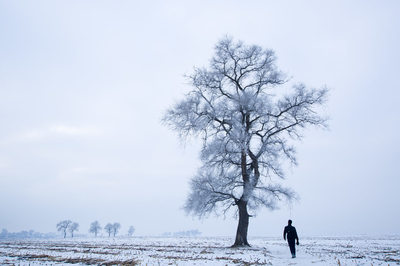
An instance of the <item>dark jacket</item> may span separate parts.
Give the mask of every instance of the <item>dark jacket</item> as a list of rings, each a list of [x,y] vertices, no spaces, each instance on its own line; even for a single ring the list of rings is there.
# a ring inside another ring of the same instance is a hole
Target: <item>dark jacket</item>
[[[295,227],[294,227],[290,225],[289,225],[284,228],[283,236],[286,241],[286,237],[289,240],[295,240],[295,238],[298,242],[298,237]]]

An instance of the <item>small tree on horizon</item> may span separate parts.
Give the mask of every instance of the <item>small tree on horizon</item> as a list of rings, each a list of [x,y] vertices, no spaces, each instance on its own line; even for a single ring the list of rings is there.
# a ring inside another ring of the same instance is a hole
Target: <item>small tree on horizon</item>
[[[62,232],[64,237],[65,238],[66,238],[67,230],[72,222],[71,220],[66,220],[59,222],[56,226],[58,231]]]
[[[108,237],[110,237],[112,232],[113,232],[113,224],[109,223],[104,227],[104,230],[108,233]]]
[[[131,238],[134,232],[135,232],[135,228],[132,226],[130,226],[128,232],[128,234]]]
[[[98,233],[101,229],[101,227],[99,222],[97,221],[95,221],[91,223],[89,231],[90,233],[94,233],[94,234],[96,238]]]
[[[286,161],[296,165],[295,149],[292,145],[292,140],[301,140],[303,129],[309,126],[325,126],[326,119],[318,114],[318,107],[325,104],[327,89],[308,89],[304,84],[297,84],[291,87],[290,91],[285,95],[280,87],[287,82],[286,78],[277,68],[275,64],[276,58],[274,52],[256,45],[247,46],[241,42],[235,42],[229,38],[224,38],[215,47],[215,53],[208,68],[195,69],[193,74],[188,77],[192,87],[186,97],[167,111],[163,119],[165,124],[178,132],[180,137],[201,137],[203,144],[201,155],[202,165],[190,183],[191,191],[185,203],[186,212],[202,217],[214,212],[225,213],[235,205],[238,216],[238,223],[234,246],[249,245],[247,237],[250,214],[248,210],[256,211],[261,207],[276,209],[279,201],[286,199],[290,201],[295,198],[295,192],[278,182],[285,177],[282,164]]]
[[[121,226],[119,223],[116,222],[112,225],[112,230],[114,238],[115,237],[119,230]]]
[[[68,227],[68,229],[71,234],[72,239],[74,236],[74,231],[79,231],[79,224],[75,222],[71,223]]]

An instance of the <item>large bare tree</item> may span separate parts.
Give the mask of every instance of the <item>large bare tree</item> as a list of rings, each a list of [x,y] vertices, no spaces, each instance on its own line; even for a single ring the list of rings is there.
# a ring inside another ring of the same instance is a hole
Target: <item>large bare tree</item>
[[[309,89],[301,84],[286,86],[287,81],[275,64],[276,58],[273,51],[254,45],[249,46],[226,37],[216,44],[214,56],[211,60],[209,68],[195,69],[193,74],[188,77],[192,86],[186,97],[167,111],[163,119],[166,124],[178,132],[181,137],[196,136],[202,137],[203,145],[201,152],[202,165],[191,181],[191,192],[187,199],[185,206],[186,211],[201,217],[215,211],[225,212],[233,206],[237,206],[238,216],[238,224],[234,246],[248,245],[247,236],[250,215],[248,210],[256,211],[261,206],[274,209],[280,200],[294,198],[295,194],[291,189],[283,187],[278,181],[284,177],[283,162],[288,161],[296,165],[295,150],[290,140],[302,138],[302,130],[309,125],[325,126],[326,119],[318,113],[318,107],[325,102],[327,89]]]

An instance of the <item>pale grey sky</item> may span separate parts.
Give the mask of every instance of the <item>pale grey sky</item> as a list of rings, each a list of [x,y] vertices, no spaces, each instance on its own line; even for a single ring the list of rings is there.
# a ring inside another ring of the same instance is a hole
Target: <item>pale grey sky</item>
[[[71,219],[80,223],[80,233],[86,233],[91,221],[98,220],[103,226],[109,222],[120,222],[124,234],[132,224],[140,235],[156,235],[168,231],[198,229],[206,235],[234,235],[237,221],[229,215],[226,219],[213,217],[200,221],[186,216],[181,208],[188,193],[188,181],[198,165],[199,144],[195,141],[182,145],[175,134],[161,125],[160,120],[166,108],[182,97],[188,87],[183,75],[191,73],[194,66],[206,66],[213,53],[214,44],[225,35],[276,50],[278,66],[296,81],[315,87],[328,86],[331,90],[326,111],[331,118],[329,131],[309,130],[302,142],[297,144],[299,166],[288,170],[287,184],[299,193],[300,201],[290,207],[283,205],[280,211],[262,211],[250,221],[249,235],[278,236],[289,217],[302,235],[391,234],[400,234],[399,226],[400,179],[398,174],[400,117],[397,108],[400,103],[399,81],[400,57],[400,1],[107,1],[0,1],[0,227],[13,231],[32,229],[43,232],[54,231],[57,221]]]

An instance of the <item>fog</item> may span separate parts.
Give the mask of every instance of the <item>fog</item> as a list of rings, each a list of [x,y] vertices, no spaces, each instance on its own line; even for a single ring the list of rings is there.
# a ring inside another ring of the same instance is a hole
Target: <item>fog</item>
[[[121,222],[121,233],[126,234],[130,225],[135,226],[135,235],[157,235],[167,232],[197,229],[205,235],[221,235],[234,236],[237,222],[233,212],[224,217],[211,216],[202,220],[185,215],[182,207],[189,190],[189,181],[199,165],[200,142],[195,139],[182,143],[174,132],[162,125],[161,119],[167,108],[183,97],[189,86],[183,75],[192,73],[194,67],[207,66],[216,42],[228,34],[237,40],[275,50],[278,67],[291,77],[289,83],[302,82],[311,87],[327,86],[331,91],[325,111],[329,116],[329,130],[307,129],[303,141],[296,143],[298,167],[287,168],[287,184],[299,194],[300,200],[289,206],[283,203],[278,211],[263,210],[250,220],[249,234],[253,236],[276,236],[281,234],[288,218],[292,218],[299,235],[400,234],[398,209],[400,180],[398,172],[400,115],[397,109],[400,103],[399,81],[400,57],[399,16],[400,2],[394,1],[236,1],[16,1],[0,1],[0,227],[11,231],[32,230],[53,233],[59,220],[70,219],[80,224],[80,233],[87,233],[91,222],[98,220],[102,226],[110,222]]]

